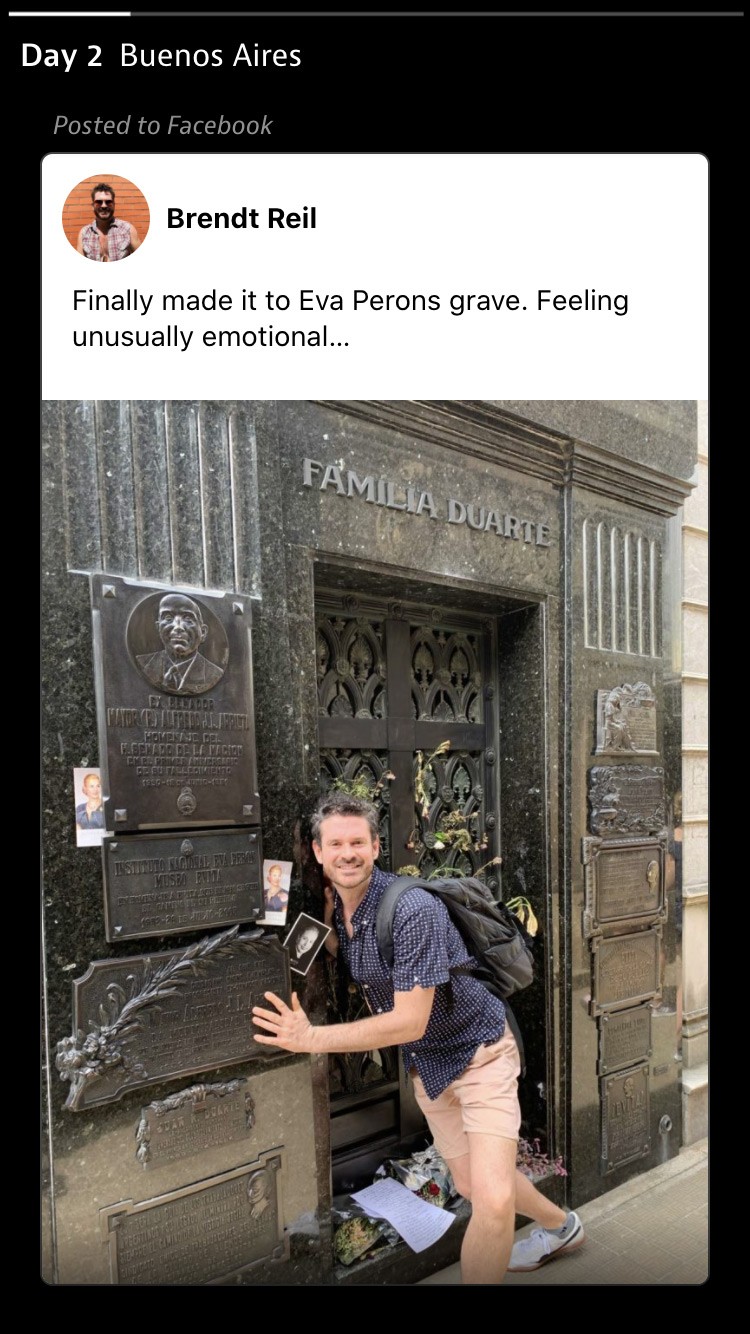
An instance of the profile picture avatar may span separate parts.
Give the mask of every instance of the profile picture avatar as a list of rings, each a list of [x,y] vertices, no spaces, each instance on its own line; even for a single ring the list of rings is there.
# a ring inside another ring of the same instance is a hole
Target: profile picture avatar
[[[70,192],[63,209],[63,227],[68,240],[84,259],[106,263],[116,262],[128,258],[139,249],[148,231],[150,219],[149,210],[145,198],[137,187],[122,177],[104,174],[82,182]]]

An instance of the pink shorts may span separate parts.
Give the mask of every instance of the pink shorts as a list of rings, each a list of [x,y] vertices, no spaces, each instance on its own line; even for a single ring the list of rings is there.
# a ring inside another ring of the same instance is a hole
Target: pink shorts
[[[516,1083],[520,1074],[520,1060],[517,1045],[510,1028],[506,1026],[506,1032],[497,1043],[479,1048],[466,1070],[435,1100],[430,1100],[418,1075],[414,1072],[412,1076],[416,1099],[428,1123],[438,1150],[447,1161],[469,1153],[468,1133],[482,1133],[517,1141],[519,1135],[521,1116]]]

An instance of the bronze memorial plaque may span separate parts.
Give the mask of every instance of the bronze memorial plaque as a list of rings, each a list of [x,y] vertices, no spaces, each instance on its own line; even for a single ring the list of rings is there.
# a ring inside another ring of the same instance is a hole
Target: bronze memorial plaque
[[[593,984],[591,1004],[591,1015],[596,1016],[611,1010],[624,1008],[653,999],[660,992],[660,956],[662,928],[657,925],[638,933],[608,937],[596,936],[591,940],[593,959]]]
[[[143,1107],[136,1131],[136,1159],[146,1170],[164,1165],[205,1150],[237,1141],[246,1137],[255,1124],[255,1107],[245,1078],[238,1078],[221,1083],[197,1084]]]
[[[66,1106],[74,1111],[115,1100],[134,1088],[268,1055],[270,1050],[254,1039],[250,1010],[271,989],[291,1005],[289,957],[276,936],[264,935],[260,929],[240,936],[236,927],[215,936],[205,938],[182,951],[94,961],[82,978],[73,981],[73,1035],[58,1042],[56,1064],[62,1079],[71,1081]]]
[[[585,868],[585,903],[583,917],[583,935],[590,936],[599,933],[603,926],[621,922],[664,921],[666,917],[665,872],[665,845],[663,840],[604,840],[589,838],[583,840],[583,857]]]
[[[664,770],[659,767],[623,764],[615,766],[594,766],[588,772],[591,833],[606,837],[626,834],[641,835],[664,834],[666,827],[666,812],[664,790]]]
[[[260,1260],[288,1258],[288,1243],[284,1239],[281,1193],[282,1155],[276,1150],[246,1165],[142,1202],[124,1200],[100,1210],[102,1241],[109,1249],[111,1282],[115,1285],[209,1285],[234,1276]]]
[[[106,938],[110,941],[202,930],[235,923],[256,921],[264,912],[259,832],[245,829],[230,829],[219,831],[193,831],[189,833],[116,836],[104,839],[102,847]]]
[[[602,1174],[607,1173],[622,1165],[648,1155],[651,1150],[648,1065],[642,1064],[601,1079],[601,1148]]]
[[[597,691],[597,754],[628,754],[657,755],[656,718],[656,703],[654,693],[646,682],[638,682]]]
[[[251,663],[251,602],[247,597],[140,584],[114,576],[97,574],[91,577],[95,678],[100,758],[106,826],[115,832],[214,825],[260,824]]]
[[[610,1012],[599,1017],[599,1050],[598,1073],[604,1075],[627,1066],[648,1060],[652,1053],[651,1030],[651,1005],[645,1004],[632,1009]]]

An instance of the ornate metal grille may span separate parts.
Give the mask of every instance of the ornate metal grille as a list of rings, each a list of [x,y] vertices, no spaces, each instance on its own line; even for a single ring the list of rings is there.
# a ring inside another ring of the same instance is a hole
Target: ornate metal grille
[[[379,603],[369,597],[321,593],[317,603],[316,632],[321,790],[326,791],[337,777],[349,782],[365,777],[374,786],[389,769],[395,777],[383,786],[380,863],[386,870],[417,863],[424,875],[444,864],[469,875],[497,853],[496,733],[495,698],[496,648],[494,622],[442,609]],[[422,1130],[422,1119],[391,1050],[333,1058],[331,1065],[333,1153],[351,1163],[367,1159],[373,1145],[396,1145]],[[360,989],[333,969],[329,979],[330,1008],[343,1021],[368,1013]],[[486,847],[439,847],[447,818],[461,813],[470,832],[486,835]],[[451,749],[433,759],[424,774],[425,801],[415,805],[415,776],[420,751],[424,761],[447,740]]]

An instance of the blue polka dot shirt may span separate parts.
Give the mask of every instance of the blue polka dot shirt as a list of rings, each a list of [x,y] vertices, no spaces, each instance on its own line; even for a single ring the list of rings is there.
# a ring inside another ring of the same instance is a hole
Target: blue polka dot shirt
[[[406,890],[398,900],[393,921],[394,960],[392,973],[382,958],[376,940],[376,910],[384,889],[396,877],[375,867],[366,895],[352,916],[353,936],[349,939],[343,919],[341,901],[336,894],[334,921],[343,957],[354,980],[361,985],[373,1015],[393,1010],[396,991],[410,991],[416,986],[436,989],[430,1016],[424,1037],[401,1048],[407,1071],[415,1066],[429,1098],[433,1100],[464,1072],[479,1047],[497,1041],[505,1031],[505,1009],[501,1002],[470,974],[453,972],[457,967],[471,962],[471,958],[443,903],[424,889]]]

